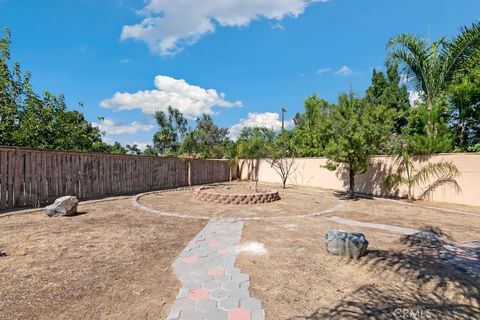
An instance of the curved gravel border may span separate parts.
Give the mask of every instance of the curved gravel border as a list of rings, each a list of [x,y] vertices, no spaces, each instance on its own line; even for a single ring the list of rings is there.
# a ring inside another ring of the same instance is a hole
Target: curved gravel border
[[[185,187],[181,188],[148,192],[139,194],[132,197],[132,205],[137,208],[153,213],[159,214],[165,216],[175,217],[188,219],[192,219],[209,220],[213,218],[222,219],[222,217],[210,217],[201,215],[195,216],[162,211],[156,209],[150,208],[139,203],[139,199],[145,196],[153,194],[158,194],[170,192],[193,190],[198,187]],[[344,201],[338,198],[337,203],[338,204],[333,207],[326,209],[322,211],[299,215],[283,216],[259,217],[229,217],[229,219],[246,220],[269,220],[287,218],[299,218],[321,216],[330,213],[338,211],[344,208]],[[305,194],[314,194],[312,193],[305,193],[296,191],[294,192]],[[317,195],[319,193],[314,193]]]

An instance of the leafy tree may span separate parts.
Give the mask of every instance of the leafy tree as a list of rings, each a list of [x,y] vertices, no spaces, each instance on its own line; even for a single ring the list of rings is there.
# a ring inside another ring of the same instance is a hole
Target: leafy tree
[[[30,83],[30,73],[22,74],[19,64],[10,62],[10,30],[5,29],[4,35],[0,42],[0,144],[49,149],[108,152],[109,146],[102,141],[102,134],[99,129],[95,127],[85,119],[82,113],[68,110],[63,95],[55,96],[46,90],[41,96],[34,92]]]
[[[398,65],[392,64],[388,66],[386,75],[382,72],[377,72],[374,68],[372,75],[372,85],[367,89],[365,98],[368,103],[373,106],[383,106],[392,109],[396,111],[395,130],[396,133],[401,133],[402,128],[406,125],[406,117],[410,108],[409,93],[406,85],[401,83],[401,78],[398,72]]]
[[[443,38],[437,41],[431,43],[411,34],[402,34],[391,39],[387,46],[390,49],[387,61],[391,64],[400,64],[403,68],[403,73],[412,79],[417,90],[423,94],[428,109],[431,109],[436,98],[449,87],[457,73],[464,68],[473,59],[478,58],[478,53],[480,46],[480,23],[476,22],[469,27],[463,27],[459,35],[450,41]]]
[[[188,123],[186,119],[179,110],[169,106],[166,113],[163,111],[157,111],[155,114],[156,121],[160,128],[160,130],[154,134],[153,142],[155,147],[163,154],[168,152],[175,153],[179,150],[180,145],[188,129],[187,127]]]
[[[480,66],[477,64],[472,64],[467,70],[457,75],[448,91],[449,101],[449,106],[450,122],[457,135],[457,144],[461,150],[468,150],[469,146],[480,143]]]
[[[345,165],[349,175],[349,195],[353,198],[355,187],[355,175],[366,172],[368,165],[368,157],[385,148],[384,146],[393,127],[394,110],[381,106],[373,107],[362,99],[357,99],[352,92],[349,94],[340,94],[338,101],[338,105],[331,110],[330,119],[332,126],[332,136],[325,150],[325,154],[328,159],[327,168],[331,170],[335,170],[339,164]]]
[[[326,101],[320,98],[316,95],[312,95],[306,99],[304,104],[305,110],[303,114],[297,114],[294,119],[295,124],[295,128],[288,134],[293,142],[295,154],[299,156],[319,156],[323,155],[324,150],[330,138],[330,126],[329,115],[332,105]]]
[[[446,112],[445,105],[437,102],[430,110],[424,105],[411,109],[411,110],[408,116],[408,124],[404,131],[405,135],[405,139],[408,143],[409,147],[409,152],[413,154],[428,154],[446,152],[450,152],[453,147],[453,136],[446,120],[447,115]]]
[[[227,137],[222,143],[221,147],[224,158],[225,158],[229,161],[230,167],[230,175],[229,179],[231,182],[232,178],[232,170],[237,164],[239,159],[238,152],[238,145],[237,141],[232,140]]]
[[[136,144],[131,145],[127,144],[126,147],[127,151],[128,149],[128,154],[135,155],[142,155],[143,153],[138,147],[138,145]]]
[[[14,134],[16,130],[16,125],[18,117],[18,107],[24,97],[22,97],[24,90],[24,82],[28,82],[30,77],[28,73],[23,77],[18,63],[13,63],[10,67],[10,43],[11,45],[9,29],[5,28],[3,36],[0,40],[0,145],[15,145]]]
[[[221,145],[229,133],[228,129],[219,127],[214,124],[211,116],[204,113],[201,117],[197,118],[196,123],[196,127],[194,135],[197,144],[198,150],[204,158],[223,158],[223,153],[221,149]]]
[[[239,158],[249,160],[249,172],[254,172],[255,190],[257,192],[258,180],[259,177],[258,172],[258,164],[260,159],[268,157],[275,137],[275,132],[270,129],[262,127],[245,127],[241,132],[237,142]]]
[[[153,146],[149,145],[148,144],[143,152],[143,155],[146,156],[158,156],[158,152]]]
[[[405,147],[397,158],[395,164],[397,167],[397,172],[388,176],[385,180],[385,186],[390,190],[397,188],[401,185],[406,185],[408,189],[407,196],[408,201],[412,201],[425,198],[442,185],[450,185],[457,191],[461,190],[455,178],[460,175],[458,168],[450,161],[430,162],[418,169],[414,165],[412,157],[408,151],[408,147]],[[423,188],[419,196],[415,198],[414,187]]]
[[[113,145],[105,145],[103,146],[103,150],[97,150],[100,151],[117,154],[125,154],[129,151],[124,147],[117,141],[115,141]]]
[[[190,156],[198,152],[200,148],[199,147],[197,141],[196,135],[196,131],[191,131],[186,134],[183,142],[180,148],[180,152],[186,154]]]

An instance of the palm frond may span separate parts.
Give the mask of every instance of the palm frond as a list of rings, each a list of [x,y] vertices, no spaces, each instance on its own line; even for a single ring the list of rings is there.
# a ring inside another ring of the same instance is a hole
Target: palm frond
[[[454,190],[457,193],[461,192],[461,188],[456,180],[452,177],[448,177],[444,178],[438,179],[429,185],[422,193],[418,198],[419,199],[423,199],[428,196],[434,191],[438,188],[444,185],[450,185]]]
[[[428,55],[429,55],[427,42],[411,34],[401,34],[389,40],[387,47],[389,51],[387,58],[387,64],[397,64],[401,66],[402,72],[414,79],[416,83],[417,88],[429,93],[429,89],[427,85],[428,81],[428,60],[429,62]]]
[[[446,77],[446,80],[450,80],[454,75],[455,71],[463,67],[472,57],[477,56],[480,49],[480,22],[475,22],[469,27],[463,27],[459,36],[447,43],[442,53],[444,57],[444,73]]]
[[[416,174],[412,177],[412,181],[417,185],[420,186],[425,184],[429,182],[432,176],[438,179],[445,178],[452,178],[459,177],[460,173],[457,167],[450,161],[442,161],[440,162],[432,163],[428,163],[415,173]]]

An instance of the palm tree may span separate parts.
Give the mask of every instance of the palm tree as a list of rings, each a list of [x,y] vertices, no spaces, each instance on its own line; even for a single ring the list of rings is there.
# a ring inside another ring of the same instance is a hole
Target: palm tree
[[[418,199],[422,199],[431,194],[434,190],[443,185],[450,185],[458,192],[462,191],[455,178],[461,175],[457,167],[450,161],[430,162],[419,169],[415,168],[411,155],[407,151],[405,147],[394,163],[397,167],[397,172],[388,176],[385,180],[385,187],[390,190],[398,187],[401,185],[406,185],[408,189],[407,198],[408,201],[413,201]],[[423,188],[420,194],[416,199],[414,187]]]
[[[427,104],[428,109],[432,108],[434,100],[450,85],[456,73],[465,68],[467,63],[473,59],[479,60],[480,56],[480,23],[476,22],[470,27],[463,27],[460,34],[450,41],[443,38],[437,41],[431,43],[412,34],[401,34],[393,38],[388,42],[387,47],[389,50],[387,61],[388,64],[399,64],[403,69],[403,73],[414,82],[416,89],[423,94]]]

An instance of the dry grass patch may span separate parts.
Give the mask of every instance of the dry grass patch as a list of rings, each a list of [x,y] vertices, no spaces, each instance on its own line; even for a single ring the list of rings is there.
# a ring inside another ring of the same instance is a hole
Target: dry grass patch
[[[440,259],[437,246],[426,243],[420,243],[414,239],[383,232],[357,229],[336,225],[324,218],[309,218],[301,220],[291,219],[268,221],[247,221],[243,233],[242,242],[262,242],[268,251],[268,255],[256,255],[240,252],[237,264],[245,272],[251,275],[252,295],[264,301],[267,319],[394,319],[393,312],[397,309],[428,310],[435,319],[473,319],[479,312],[480,283],[475,279],[455,269]],[[330,255],[325,250],[323,237],[330,226],[350,231],[363,231],[370,242],[370,253],[358,261],[353,261]]]
[[[131,206],[130,199],[79,205],[79,215],[74,217],[48,218],[42,212],[0,218],[0,249],[7,255],[0,258],[0,319],[161,319],[166,317],[179,289],[179,284],[171,269],[171,265],[181,251],[203,226],[204,222],[164,217],[135,209]]]

